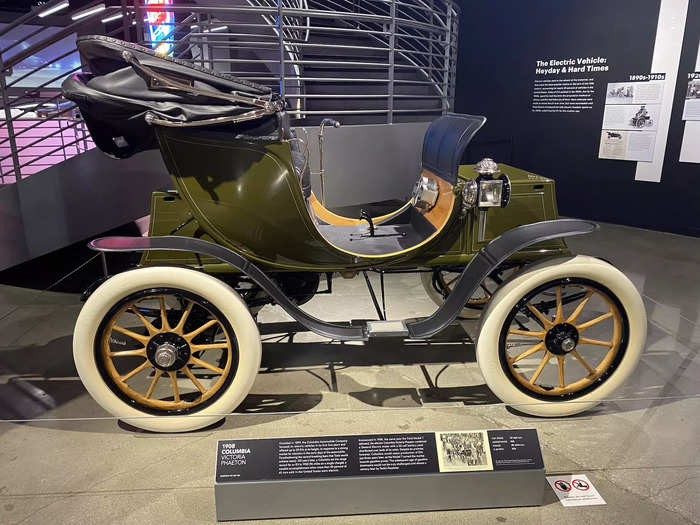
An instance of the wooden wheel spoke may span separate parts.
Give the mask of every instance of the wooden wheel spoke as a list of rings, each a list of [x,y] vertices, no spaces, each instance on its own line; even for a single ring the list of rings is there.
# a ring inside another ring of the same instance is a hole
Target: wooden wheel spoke
[[[190,345],[192,352],[196,352],[201,351],[213,349],[224,349],[228,348],[228,342],[219,342],[221,343],[216,343],[196,345]]]
[[[139,334],[121,326],[114,324],[112,327],[112,329],[145,344],[149,341],[150,337],[148,336]]]
[[[556,287],[556,307],[555,322],[561,322],[563,315],[562,292],[562,286],[560,285]]]
[[[121,382],[125,382],[135,375],[137,374],[146,368],[150,365],[149,361],[146,361],[140,365],[126,374],[120,377]]]
[[[187,306],[184,311],[177,325],[173,329],[173,331],[179,334],[182,334],[184,325],[188,318],[192,310],[194,305],[194,301],[189,301]]]
[[[546,332],[544,331],[537,331],[539,332],[514,329],[509,329],[508,334],[527,336],[539,338],[541,339],[545,336]]]
[[[194,364],[201,367],[206,368],[218,374],[223,374],[224,370],[209,363],[205,361],[199,359],[191,355],[190,359],[190,363]]]
[[[194,375],[191,370],[188,366],[185,366],[182,370],[192,382],[195,386],[202,394],[206,392],[206,390],[204,387]]]
[[[577,351],[578,350],[574,350],[570,353],[586,368],[590,375],[594,375],[596,372],[582,357]]]
[[[179,389],[177,382],[177,373],[173,371],[168,372],[168,373],[170,377],[173,392],[174,400],[175,404],[180,402],[180,398]]]
[[[151,322],[148,321],[138,309],[135,305],[131,305],[128,309],[137,316],[144,325],[148,331],[151,336],[159,332],[157,328],[153,326]]]
[[[141,356],[146,357],[146,348],[145,348],[131,350],[127,350],[110,352],[109,355],[111,357],[136,356]]]
[[[566,386],[565,382],[564,371],[564,362],[565,356],[563,355],[557,355],[558,366],[559,378],[559,385],[562,389]]]
[[[588,290],[583,298],[572,313],[567,320],[567,323],[574,323],[591,297],[592,297],[593,293],[592,291]]]
[[[152,395],[157,383],[159,379],[162,374],[162,372],[160,369],[156,369],[154,375],[153,379],[145,395],[145,399],[150,399]]]
[[[170,331],[170,326],[168,322],[167,315],[167,311],[165,302],[165,298],[163,296],[159,296],[158,299],[160,307],[161,325],[161,329],[164,331]]]
[[[601,315],[592,320],[586,322],[576,326],[576,328],[580,331],[584,330],[609,318],[613,317],[613,312],[609,312]]]
[[[185,339],[191,340],[202,332],[218,323],[217,319],[212,319],[202,325],[198,328],[184,335]]]
[[[612,347],[613,344],[612,341],[602,341],[594,339],[584,338],[580,338],[579,340],[579,344],[588,344],[608,347]]]
[[[458,275],[447,282],[444,286],[449,290],[451,285],[458,280],[461,274],[458,274]]]
[[[536,345],[523,352],[510,360],[511,365],[512,364],[533,354],[537,352],[545,349],[544,342],[541,342]]]
[[[530,384],[534,384],[546,365],[549,361],[551,357],[551,352],[547,351],[535,372],[533,374],[529,381]]]
[[[529,303],[527,303],[527,307],[541,322],[546,328],[550,327],[553,323],[543,314],[534,306]]]

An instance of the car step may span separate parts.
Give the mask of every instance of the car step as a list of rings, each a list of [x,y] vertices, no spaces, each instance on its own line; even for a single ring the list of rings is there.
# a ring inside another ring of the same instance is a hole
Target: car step
[[[408,337],[409,333],[405,321],[401,320],[380,320],[376,321],[368,321],[366,325],[367,333],[368,337],[371,338]]]

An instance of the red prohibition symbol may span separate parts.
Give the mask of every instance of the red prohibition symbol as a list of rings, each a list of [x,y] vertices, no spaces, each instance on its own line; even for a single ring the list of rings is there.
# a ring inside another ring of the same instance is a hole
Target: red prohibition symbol
[[[557,489],[561,491],[567,492],[571,491],[571,486],[567,481],[561,480],[557,480],[554,484]]]
[[[573,479],[572,482],[573,487],[577,489],[582,491],[586,491],[590,489],[590,485],[585,481],[580,479]]]

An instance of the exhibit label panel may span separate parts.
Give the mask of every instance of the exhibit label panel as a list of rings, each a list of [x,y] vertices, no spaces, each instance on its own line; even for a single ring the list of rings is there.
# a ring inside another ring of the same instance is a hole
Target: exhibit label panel
[[[266,439],[224,440],[218,442],[215,484],[218,520],[330,515],[534,505],[542,504],[544,467],[536,429],[511,429],[392,434],[355,435]],[[513,490],[503,490],[512,484]]]
[[[647,162],[653,162],[661,104],[664,92],[665,74],[630,75],[628,82],[607,83],[606,97],[600,142],[599,158]]]

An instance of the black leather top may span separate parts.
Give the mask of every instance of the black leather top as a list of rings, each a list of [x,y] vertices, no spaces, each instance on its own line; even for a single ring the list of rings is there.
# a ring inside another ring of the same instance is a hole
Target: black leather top
[[[142,63],[155,69],[203,82],[225,91],[238,91],[255,95],[266,95],[271,93],[270,88],[262,85],[209,69],[204,68],[191,62],[168,56],[156,54],[154,50],[140,45],[101,35],[84,35],[77,38],[76,45],[84,62],[88,64],[90,72],[98,76],[105,75],[127,66],[121,55],[123,51],[129,51]]]
[[[440,177],[452,185],[456,184],[458,169],[465,149],[474,136],[486,121],[486,117],[451,113],[438,118],[432,122],[425,133],[422,154],[422,167]]]
[[[279,96],[270,92],[267,87],[199,67],[182,60],[157,55],[150,49],[109,37],[92,35],[78,38],[77,43],[83,62],[87,64],[91,72],[74,74],[65,79],[62,86],[64,96],[77,104],[96,145],[107,154],[117,158],[127,158],[139,152],[157,147],[153,127],[149,126],[144,117],[148,113],[160,118],[183,123],[241,115],[254,109],[253,105],[208,95],[208,93],[228,93],[235,92],[271,101],[279,101]],[[130,52],[141,64],[200,90],[195,93],[154,88],[123,57],[124,50]],[[268,115],[253,121],[219,125],[218,129],[226,129],[233,137],[241,134],[259,136],[263,141],[270,132],[276,130],[276,115]],[[276,132],[269,140],[280,140]]]

